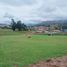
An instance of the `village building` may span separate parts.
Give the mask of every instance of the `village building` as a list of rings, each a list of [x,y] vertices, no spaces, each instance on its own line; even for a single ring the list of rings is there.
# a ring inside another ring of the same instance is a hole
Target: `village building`
[[[33,28],[34,30],[35,31],[41,33],[46,33],[44,32],[48,31],[49,27],[41,26],[37,26]]]

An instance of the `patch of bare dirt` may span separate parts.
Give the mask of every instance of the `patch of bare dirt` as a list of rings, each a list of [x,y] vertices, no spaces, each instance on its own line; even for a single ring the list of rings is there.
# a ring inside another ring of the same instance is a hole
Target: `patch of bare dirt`
[[[67,67],[67,56],[63,56],[65,57],[53,58],[49,59],[45,61],[39,61],[38,63],[34,64],[30,64],[29,67]]]

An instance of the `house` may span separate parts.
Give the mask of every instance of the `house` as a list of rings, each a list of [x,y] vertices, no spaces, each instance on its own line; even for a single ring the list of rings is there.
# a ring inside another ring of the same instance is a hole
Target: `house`
[[[36,26],[35,28],[34,26],[34,30],[37,32],[41,32],[39,33],[44,32],[48,31],[49,28],[44,26]]]

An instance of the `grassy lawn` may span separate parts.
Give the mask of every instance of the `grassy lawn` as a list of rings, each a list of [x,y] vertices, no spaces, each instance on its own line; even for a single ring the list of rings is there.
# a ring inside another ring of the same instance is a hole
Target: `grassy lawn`
[[[8,30],[9,31],[5,30],[3,31],[2,29],[0,32],[0,67],[11,67],[15,64],[19,65],[19,67],[23,67],[22,66],[30,64],[35,63],[38,61],[48,59],[48,58],[62,56],[67,55],[67,36],[54,36],[40,35],[32,35],[32,38],[27,38],[29,37],[25,36],[23,32],[15,32]]]

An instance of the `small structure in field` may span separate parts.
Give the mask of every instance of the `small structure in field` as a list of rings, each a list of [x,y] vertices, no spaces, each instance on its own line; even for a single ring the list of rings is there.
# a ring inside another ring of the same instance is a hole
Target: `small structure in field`
[[[26,37],[30,38],[33,36],[29,35]]]

